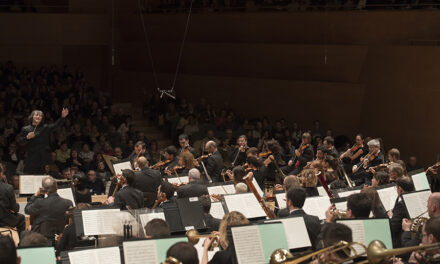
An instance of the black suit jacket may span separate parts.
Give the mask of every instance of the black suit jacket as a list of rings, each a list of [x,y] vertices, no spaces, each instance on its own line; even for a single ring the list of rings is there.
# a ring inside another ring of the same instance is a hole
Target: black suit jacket
[[[50,140],[50,135],[52,130],[60,126],[64,123],[64,119],[60,117],[55,123],[47,125],[46,124],[42,124],[36,127],[32,125],[30,125],[23,127],[19,135],[18,140],[21,145],[26,145],[26,149],[27,155],[25,162],[24,172],[32,174],[37,173],[42,173],[45,165],[52,163],[51,159]],[[26,138],[27,134],[34,131],[35,131],[35,137],[29,140]]]
[[[128,205],[131,209],[138,209],[143,207],[144,205],[144,198],[143,193],[139,190],[133,187],[127,185],[123,187],[116,193],[113,206],[122,210],[126,210]]]
[[[198,197],[204,195],[210,195],[206,186],[197,181],[194,181],[180,187],[177,191],[177,197],[179,198]]]
[[[314,151],[312,145],[309,145],[298,158],[299,163],[299,167],[300,169],[304,168],[305,165],[307,165],[307,162],[312,161],[314,158]]]
[[[144,206],[149,207],[153,207],[157,194],[158,187],[160,186],[162,180],[161,178],[161,174],[159,170],[154,170],[149,168],[145,168],[140,171],[135,172],[136,175],[135,188],[143,192],[144,200]]]
[[[234,164],[234,166],[242,165],[245,163],[246,163],[247,158],[246,151],[250,148],[246,148],[244,152],[239,151],[239,148],[237,147],[233,149],[231,154],[230,157],[231,162],[233,162],[236,157],[236,160]],[[238,152],[238,157],[237,155]]]
[[[321,227],[319,218],[316,216],[306,214],[303,209],[299,209],[294,211],[290,213],[290,216],[295,216],[293,217],[301,216],[305,219],[304,220],[309,236],[312,246],[313,248],[316,244],[317,238],[320,232]]]
[[[32,231],[40,232],[42,223],[45,222],[59,223],[60,224],[65,222],[65,212],[68,211],[69,207],[74,207],[71,201],[61,197],[56,193],[49,193],[48,197],[44,198],[40,196],[32,196],[29,200],[25,208],[25,213],[29,215],[34,215],[35,217],[34,222],[32,226]]]
[[[9,226],[14,227],[19,224],[19,219],[15,213],[19,211],[19,206],[16,202],[14,190],[12,186],[3,182],[0,182],[0,227],[5,225]],[[11,211],[16,212],[12,213]]]
[[[401,246],[401,236],[403,231],[402,228],[402,219],[405,218],[409,218],[408,214],[407,214],[405,205],[400,196],[396,201],[393,211],[393,216],[390,220],[391,232],[393,243],[393,247],[396,248]]]
[[[206,170],[213,182],[217,182],[221,181],[221,173],[223,166],[223,159],[219,151],[215,151],[210,157],[208,157],[205,164]]]

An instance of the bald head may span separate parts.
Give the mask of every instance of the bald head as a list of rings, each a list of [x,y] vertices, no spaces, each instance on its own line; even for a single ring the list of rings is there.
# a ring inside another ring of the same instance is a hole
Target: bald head
[[[428,200],[428,206],[427,204],[428,209],[428,213],[431,218],[434,217],[440,216],[440,192],[435,192],[431,194]]]
[[[208,141],[205,146],[205,150],[209,153],[213,153],[217,151],[217,143],[216,145],[215,141],[211,141],[213,140],[209,141]]]
[[[47,177],[43,178],[42,182],[42,186],[43,190],[47,193],[56,193],[57,191],[57,184],[54,178],[49,176],[50,177]]]
[[[146,158],[142,156],[138,158],[137,163],[140,169],[146,168],[148,164],[148,162]]]

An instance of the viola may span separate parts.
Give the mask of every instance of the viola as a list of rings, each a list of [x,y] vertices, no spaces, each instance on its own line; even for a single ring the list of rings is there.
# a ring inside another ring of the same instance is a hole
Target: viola
[[[359,144],[355,145],[349,150],[354,153],[358,151],[359,149],[363,147],[363,145],[362,144]]]
[[[175,166],[167,170],[171,173],[176,173],[178,171],[185,169],[185,166]]]
[[[171,160],[164,160],[166,161],[159,162],[155,164],[150,167],[152,169],[156,169],[164,166],[171,162]]]
[[[212,156],[212,153],[208,153],[210,154],[199,156],[201,157],[196,158],[197,161],[200,161],[206,159],[211,156]]]
[[[259,155],[258,155],[260,158],[270,156],[268,155],[272,155],[272,152],[270,151],[266,152],[259,153]]]

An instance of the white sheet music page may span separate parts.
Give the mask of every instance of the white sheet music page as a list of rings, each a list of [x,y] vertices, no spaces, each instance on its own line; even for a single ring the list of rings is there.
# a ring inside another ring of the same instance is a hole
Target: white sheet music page
[[[22,194],[33,194],[37,192],[42,186],[42,181],[44,178],[50,176],[48,175],[20,175],[19,182],[19,193]]]
[[[59,196],[65,199],[72,201],[74,208],[76,205],[73,194],[72,189],[73,188],[64,188],[62,189],[58,189],[57,192]]]
[[[306,200],[304,204],[303,209],[307,214],[309,214],[317,216],[321,220],[326,218],[325,216],[325,212],[330,206],[331,205],[329,197],[321,197],[317,196],[319,197],[310,197],[306,198]]]
[[[306,247],[310,247],[311,243],[303,217],[290,217],[286,218],[279,219],[266,221],[264,222],[277,222],[281,221],[283,224],[288,244],[290,249],[294,249]]]
[[[276,193],[275,195],[279,208],[282,209],[286,208],[286,194],[284,193]]]
[[[260,196],[263,197],[264,195],[264,193],[258,184],[254,176],[252,179],[253,184],[255,187]]]
[[[174,184],[182,184],[180,183],[186,184],[190,181],[189,180],[188,176],[182,176],[180,177],[175,177],[167,178],[169,183]]]
[[[266,262],[263,252],[263,248],[261,239],[259,229],[257,225],[253,225],[251,226],[233,227],[231,228],[234,245],[237,258],[238,264],[265,264]]]
[[[348,226],[352,231],[352,233],[353,241],[360,242],[358,243],[366,244],[365,231],[364,224],[362,220],[346,220],[339,222],[341,223]],[[357,245],[353,246],[357,251],[358,252],[363,252],[364,250],[361,246]]]
[[[405,194],[402,195],[403,199],[408,211],[410,218],[414,218],[419,216],[426,211],[427,211],[427,203],[428,199],[431,194],[431,190],[425,190],[427,191],[423,191]],[[422,216],[428,216],[428,213],[426,213]]]
[[[121,262],[119,247],[108,247],[106,248],[94,249],[71,252],[68,252],[69,258],[71,264],[120,264]]]
[[[122,174],[122,170],[129,169],[129,170],[133,170],[132,166],[130,161],[126,161],[128,162],[124,162],[113,164],[113,167],[116,175],[120,175]]]
[[[318,186],[317,189],[320,197],[321,196],[328,196],[328,195],[323,186]]]
[[[382,189],[377,189],[378,194],[384,207],[386,211],[388,211],[394,208],[395,202],[398,196],[396,187],[394,186],[391,187]]]
[[[362,191],[360,190],[349,190],[351,191],[347,191],[339,193],[338,192],[338,196],[341,198],[347,197],[352,194],[359,193]]]
[[[117,219],[120,209],[105,209],[101,210],[82,210],[82,216],[84,231],[84,235],[96,235],[115,234],[115,231],[113,229],[113,219]]]
[[[139,215],[140,220],[143,227],[145,227],[148,222],[152,220],[157,218],[166,221],[165,216],[163,212],[159,212],[157,213],[151,213],[143,214]]]
[[[254,193],[242,193],[244,194],[228,195],[224,196],[225,201],[229,212],[234,211],[238,211],[244,214],[248,218],[252,218],[265,217],[266,215],[264,211],[259,203],[253,194]]]
[[[141,240],[138,241],[123,242],[123,248],[125,264],[158,264],[160,263],[157,256],[157,246],[155,240]]]
[[[211,206],[210,213],[213,217],[218,219],[222,219],[225,214],[223,207],[221,202],[213,202],[215,203],[211,203]]]

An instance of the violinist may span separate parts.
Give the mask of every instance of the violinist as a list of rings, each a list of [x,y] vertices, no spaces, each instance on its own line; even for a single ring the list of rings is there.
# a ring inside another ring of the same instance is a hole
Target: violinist
[[[188,135],[184,134],[182,134],[178,136],[180,137],[178,138],[180,147],[177,152],[177,155],[180,155],[180,153],[185,152],[190,152],[193,156],[197,155],[195,153],[195,149],[189,145],[189,139]]]
[[[162,181],[160,172],[158,170],[150,169],[148,166],[148,160],[144,157],[140,157],[138,160],[138,165],[141,170],[135,172],[136,177],[135,184],[135,188],[142,191],[144,199],[144,205],[147,207],[151,207],[154,203],[156,196],[156,192]]]
[[[138,209],[144,207],[144,200],[143,193],[139,190],[135,188],[136,177],[135,173],[131,170],[126,169],[122,171],[122,175],[118,175],[118,183],[121,187],[118,192],[116,192],[115,196],[110,196],[107,201],[107,205],[124,210],[128,208],[128,207],[132,209]]]
[[[149,159],[149,155],[147,151],[146,150],[146,143],[142,141],[137,141],[135,144],[133,152],[125,159],[121,161],[130,161],[133,167],[136,167],[135,160],[137,160],[139,157],[144,156],[148,159]]]
[[[172,176],[173,173],[181,173],[185,175],[187,174],[190,169],[194,168],[194,157],[191,152],[181,152],[178,157],[178,164],[170,169],[169,167],[165,169],[165,173],[169,176]]]
[[[253,175],[254,177],[261,189],[264,189],[264,170],[267,168],[262,164],[264,163],[257,158],[258,157],[248,156],[247,161],[248,166],[246,170],[246,172],[251,171],[253,172]]]
[[[233,149],[230,157],[232,162],[232,166],[241,165],[243,165],[246,161],[247,154],[246,153],[249,148],[247,142],[247,137],[244,135],[240,135],[237,140],[237,144],[234,149]]]
[[[334,146],[334,139],[332,137],[328,136],[324,138],[323,144],[328,150],[330,155],[336,158],[340,155]]]
[[[289,161],[288,164],[291,170],[288,174],[291,175],[296,175],[300,173],[303,168],[307,165],[307,162],[309,162],[313,160],[314,156],[313,146],[311,144],[311,137],[310,133],[306,132],[302,135],[302,143],[300,146],[300,148],[295,150],[295,158]]]
[[[393,148],[388,151],[387,156],[388,163],[396,163],[399,159],[400,161],[400,152],[397,148]]]
[[[264,162],[263,162],[266,168],[264,170],[264,175],[265,180],[273,183],[278,182],[282,182],[283,175],[280,175],[280,167],[286,163],[281,159],[281,147],[278,141],[276,140],[271,140],[267,142],[267,147],[268,149],[271,153]]]
[[[178,165],[177,151],[176,147],[171,145],[166,148],[164,152],[164,156],[165,160],[169,160],[170,162],[168,163],[166,168],[172,168],[177,165]]]
[[[206,168],[206,172],[212,180],[214,182],[218,182],[222,179],[221,175],[223,167],[223,159],[219,151],[218,152],[217,144],[213,141],[208,141],[205,146],[205,151],[207,151],[210,155],[206,159],[204,162],[205,169],[204,167],[203,169],[203,165],[198,161],[197,160],[194,162],[196,167],[200,170],[204,171]]]
[[[201,175],[199,170],[195,168],[193,168],[188,172],[189,183],[180,187],[177,191],[177,198],[198,197],[204,195],[209,195],[208,189],[207,189],[206,185],[203,184],[201,180]]]
[[[23,214],[18,213],[19,209],[19,205],[16,201],[14,190],[12,186],[7,183],[5,175],[3,173],[3,166],[0,166],[0,226],[16,227],[19,234],[25,230],[25,218]]]
[[[356,185],[360,185],[366,183],[369,185],[371,184],[371,180],[373,173],[369,171],[369,168],[376,166],[383,163],[384,156],[380,149],[380,141],[377,139],[372,139],[367,144],[369,149],[369,153],[364,157],[363,157],[359,163],[353,166],[352,171],[353,172],[352,179],[355,181]]]
[[[340,159],[342,160],[344,164],[344,168],[347,172],[351,172],[352,171],[352,167],[360,162],[360,158],[367,152],[367,150],[364,146],[364,139],[362,134],[357,134],[355,138],[355,144],[350,148],[346,151],[340,155]]]

